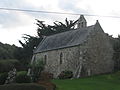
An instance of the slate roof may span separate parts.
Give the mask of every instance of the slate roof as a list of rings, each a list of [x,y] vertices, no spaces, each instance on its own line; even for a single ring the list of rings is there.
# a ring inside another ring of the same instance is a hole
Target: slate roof
[[[86,39],[89,34],[91,30],[93,30],[95,25],[91,25],[93,26],[84,27],[86,28],[81,28],[76,30],[72,30],[64,32],[57,34],[56,34],[49,36],[45,37],[42,41],[38,46],[34,52],[34,53],[38,53],[50,50],[58,49],[62,48],[69,47],[82,44]]]

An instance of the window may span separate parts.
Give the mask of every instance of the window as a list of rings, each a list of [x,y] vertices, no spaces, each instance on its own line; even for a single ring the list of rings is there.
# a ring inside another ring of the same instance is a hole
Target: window
[[[82,22],[81,25],[81,27],[84,27],[84,22]]]
[[[60,64],[64,63],[63,62],[63,53],[60,53]]]
[[[44,58],[44,62],[46,65],[47,59],[47,55],[45,55]]]

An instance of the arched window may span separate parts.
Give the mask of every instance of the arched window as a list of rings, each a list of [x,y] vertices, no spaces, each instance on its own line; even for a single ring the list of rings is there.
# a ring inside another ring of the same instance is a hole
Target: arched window
[[[64,63],[63,62],[63,53],[60,53],[60,64]]]
[[[45,55],[44,58],[44,62],[46,65],[47,59],[47,55]]]

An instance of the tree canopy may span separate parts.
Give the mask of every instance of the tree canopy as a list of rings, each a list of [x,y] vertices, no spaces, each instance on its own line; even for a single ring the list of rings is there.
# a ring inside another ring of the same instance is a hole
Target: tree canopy
[[[28,64],[30,61],[32,57],[33,53],[33,51],[38,45],[42,40],[44,37],[45,36],[47,36],[63,32],[75,29],[75,27],[74,27],[77,21],[77,20],[75,21],[71,20],[67,20],[67,17],[65,20],[65,23],[64,23],[57,21],[53,22],[54,25],[50,25],[44,24],[44,22],[37,19],[35,20],[37,21],[36,25],[38,26],[37,31],[37,36],[33,36],[25,34],[24,34],[23,38],[25,42],[19,41],[22,46],[22,48],[17,49],[19,50],[17,51],[20,52],[15,54],[18,54],[17,57],[19,59],[23,60],[24,64]],[[20,53],[21,53],[20,55],[19,53]]]
[[[18,47],[14,45],[4,44],[0,42],[0,60],[3,59],[14,59],[15,58],[14,55],[15,51]]]

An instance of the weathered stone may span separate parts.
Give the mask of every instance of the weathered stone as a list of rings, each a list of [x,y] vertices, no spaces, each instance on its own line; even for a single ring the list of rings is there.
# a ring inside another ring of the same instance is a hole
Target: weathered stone
[[[73,44],[68,45],[68,44],[64,46],[64,44],[65,42],[61,44],[62,46],[60,49],[60,45],[57,44],[58,46],[51,46],[50,47],[45,44],[48,42],[44,41],[47,39],[44,39],[42,43],[47,47],[47,50],[44,46],[44,48],[40,48],[38,47],[35,53],[34,54],[34,60],[32,60],[32,63],[35,59],[35,61],[40,60],[45,60],[46,63],[44,71],[46,71],[54,74],[54,78],[58,78],[57,77],[62,71],[69,70],[73,72],[75,78],[87,76],[104,73],[107,73],[112,72],[114,65],[112,58],[113,54],[113,51],[111,43],[109,41],[109,37],[105,34],[100,25],[98,21],[97,21],[95,25],[87,27],[84,27],[78,30],[84,30],[89,29],[85,32],[88,34],[83,33],[82,31],[80,32],[80,36],[81,38],[82,33],[84,34],[82,40],[81,39],[79,44],[79,40],[72,41],[73,40],[76,38],[73,35],[74,39],[72,39],[72,33],[71,35],[70,37]],[[55,40],[54,35],[52,38],[54,41],[55,43]],[[62,34],[56,34],[62,37]],[[69,32],[68,32],[69,35],[73,31]],[[74,33],[79,31],[75,31],[73,30]],[[48,43],[52,43],[52,41]],[[67,33],[66,31],[65,34],[67,34]],[[78,33],[75,34],[78,35]],[[68,38],[67,35],[66,38]],[[57,38],[60,39],[60,38],[61,37]],[[43,44],[39,44],[41,45]],[[51,49],[53,48],[55,49]],[[49,38],[50,40],[50,37]],[[41,47],[43,46],[40,46]],[[40,50],[42,51],[39,51]]]
[[[17,69],[13,68],[14,69],[8,72],[8,76],[5,82],[5,84],[9,84],[14,83],[16,75],[16,70]]]

